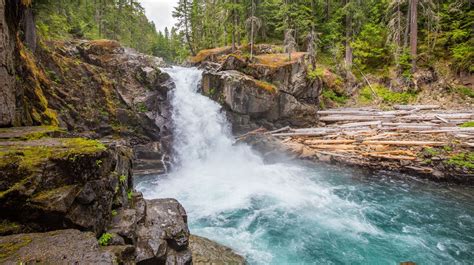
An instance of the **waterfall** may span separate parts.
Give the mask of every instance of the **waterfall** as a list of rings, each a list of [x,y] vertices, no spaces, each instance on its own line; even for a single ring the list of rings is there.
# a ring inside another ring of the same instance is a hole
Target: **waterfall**
[[[429,236],[429,227],[426,232],[414,221],[397,219],[398,215],[405,216],[405,210],[415,207],[426,208],[427,202],[422,200],[411,202],[412,197],[400,198],[396,194],[404,191],[377,181],[384,176],[377,176],[376,185],[369,185],[354,177],[358,174],[348,170],[333,168],[323,168],[295,163],[265,164],[260,156],[253,152],[249,146],[242,144],[235,145],[229,124],[219,104],[200,94],[198,89],[202,74],[199,69],[176,67],[164,70],[169,73],[176,86],[172,96],[174,131],[174,168],[166,175],[154,176],[137,184],[136,188],[144,193],[146,199],[169,197],[177,198],[188,212],[191,232],[230,246],[243,255],[253,264],[317,263],[321,264],[342,263],[395,263],[407,260],[434,261],[453,261],[451,255],[436,248],[440,241],[435,235]],[[461,249],[466,246],[462,242],[449,241]],[[415,187],[420,194],[426,185]],[[448,205],[446,211],[456,211],[455,207]],[[441,203],[434,200],[438,208]],[[405,234],[403,229],[411,231]]]

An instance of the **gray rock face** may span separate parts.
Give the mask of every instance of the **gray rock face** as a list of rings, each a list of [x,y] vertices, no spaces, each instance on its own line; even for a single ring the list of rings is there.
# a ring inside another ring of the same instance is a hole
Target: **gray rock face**
[[[218,264],[228,264],[241,265],[246,264],[244,257],[237,254],[231,249],[227,247],[218,244],[208,239],[194,235],[190,235],[190,248],[192,252],[193,260],[193,265]]]
[[[14,46],[14,42],[7,23],[6,14],[6,5],[5,0],[0,0],[0,88],[0,126],[4,126],[11,125],[14,120],[16,108],[15,101],[15,73],[13,60]]]
[[[207,71],[203,74],[202,87],[202,92],[224,106],[227,111],[236,132],[250,130],[262,126],[271,128],[289,125],[301,126],[313,122],[315,118],[316,110],[316,106],[308,101],[317,93],[313,86],[308,87],[305,71],[300,72],[301,69],[295,66],[291,68],[286,67],[272,74],[265,73],[276,78],[273,82],[263,82],[258,80],[251,76],[235,70],[217,71]],[[229,61],[225,61],[224,67],[231,67]],[[296,71],[296,74],[292,75],[292,71]],[[276,90],[273,92],[268,89]]]
[[[187,216],[183,207],[175,199],[160,199],[147,202],[145,222],[138,224],[137,235],[136,262],[140,264],[166,263],[171,264],[191,264],[192,258],[190,250],[188,249],[189,241],[189,230],[187,226]]]
[[[60,230],[46,233],[19,234],[10,236],[0,237],[0,263],[5,264],[108,264],[116,264],[119,262],[126,263],[133,255],[133,248],[125,246],[104,248],[100,248],[94,234],[89,232],[81,232],[77,230]]]

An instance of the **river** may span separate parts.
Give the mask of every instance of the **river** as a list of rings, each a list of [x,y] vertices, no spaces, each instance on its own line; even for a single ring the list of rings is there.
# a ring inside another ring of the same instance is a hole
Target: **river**
[[[187,210],[191,232],[231,247],[246,257],[250,264],[397,264],[404,261],[411,261],[421,264],[473,264],[474,257],[474,188],[435,183],[411,177],[385,172],[369,174],[355,170],[311,164],[297,161],[267,164],[245,144],[235,145],[229,124],[219,105],[197,92],[202,73],[197,69],[176,67],[164,70],[169,73],[176,84],[172,97],[175,140],[174,144],[175,158],[174,170],[165,175],[147,177],[136,183],[136,187],[148,199],[170,197],[178,199]]]

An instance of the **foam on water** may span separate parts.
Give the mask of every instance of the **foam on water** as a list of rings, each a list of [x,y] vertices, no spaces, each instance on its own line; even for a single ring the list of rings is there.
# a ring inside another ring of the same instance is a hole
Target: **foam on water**
[[[383,184],[369,185],[351,179],[351,172],[337,172],[332,169],[319,169],[304,165],[285,163],[267,164],[246,145],[235,145],[227,121],[218,104],[197,92],[202,73],[198,69],[176,67],[166,70],[176,84],[172,97],[175,143],[175,166],[169,174],[150,178],[137,184],[137,189],[143,192],[146,198],[171,197],[176,198],[183,204],[189,215],[191,232],[210,238],[232,247],[247,257],[249,262],[265,264],[308,263],[361,263],[375,261],[385,263],[393,263],[420,258],[436,261],[456,261],[455,254],[433,254],[433,250],[446,251],[450,244],[463,253],[472,248],[472,241],[454,240],[441,243],[439,237],[419,236],[425,232],[405,223],[400,214],[407,214],[416,219],[418,213],[406,213],[402,205],[390,206],[390,198],[386,198],[392,190]],[[462,226],[472,224],[472,207],[459,220]],[[401,186],[397,193],[411,192],[410,187]],[[390,227],[397,222],[403,223],[398,229]],[[420,250],[425,252],[419,255],[411,254]],[[386,205],[381,205],[381,200],[387,200]],[[395,196],[394,200],[405,201]]]

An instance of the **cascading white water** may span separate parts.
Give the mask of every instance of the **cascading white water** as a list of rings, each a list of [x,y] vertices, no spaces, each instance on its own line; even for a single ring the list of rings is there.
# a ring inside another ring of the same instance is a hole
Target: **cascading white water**
[[[175,141],[174,145],[176,165],[170,174],[155,177],[137,184],[137,189],[143,192],[146,198],[170,197],[177,198],[188,212],[191,232],[207,237],[230,246],[247,257],[250,263],[352,263],[378,261],[390,263],[419,258],[436,261],[430,257],[452,260],[449,253],[437,253],[431,245],[439,243],[436,238],[424,239],[418,237],[421,232],[401,233],[385,229],[392,224],[385,219],[393,217],[384,205],[377,205],[374,201],[380,200],[378,192],[389,193],[391,188],[376,188],[351,182],[351,173],[316,169],[301,165],[286,163],[268,165],[246,145],[233,145],[233,137],[230,132],[228,123],[218,104],[197,92],[202,73],[198,69],[176,67],[164,70],[169,73],[176,85],[172,98]],[[359,192],[368,188],[367,194],[373,194],[373,198]],[[413,229],[416,225],[407,224],[403,229]],[[462,249],[466,245],[462,242],[455,246]],[[414,254],[420,249],[425,252]],[[473,222],[470,214],[468,222]],[[373,216],[381,219],[373,220]]]

